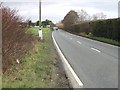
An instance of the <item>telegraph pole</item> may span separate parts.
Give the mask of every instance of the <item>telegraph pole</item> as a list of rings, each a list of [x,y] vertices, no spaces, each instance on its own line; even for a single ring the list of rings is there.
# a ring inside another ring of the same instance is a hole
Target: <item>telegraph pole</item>
[[[118,3],[118,18],[120,18],[120,0]]]
[[[39,0],[39,28],[41,28],[41,0]]]
[[[41,24],[41,0],[39,0],[39,31],[38,32],[40,40],[43,40],[43,37]]]

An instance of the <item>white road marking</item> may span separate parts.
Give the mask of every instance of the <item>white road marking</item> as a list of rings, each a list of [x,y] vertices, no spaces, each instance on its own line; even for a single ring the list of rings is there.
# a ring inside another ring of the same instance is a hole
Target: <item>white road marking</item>
[[[55,45],[60,55],[63,59],[71,72],[75,79],[81,88],[82,86],[83,88],[83,84],[80,79],[75,72],[65,57],[59,47],[53,35],[53,34],[52,32],[52,37]]]
[[[80,44],[83,44],[79,41],[76,41]]]
[[[102,52],[101,51],[95,48],[90,48],[93,50],[98,52]]]

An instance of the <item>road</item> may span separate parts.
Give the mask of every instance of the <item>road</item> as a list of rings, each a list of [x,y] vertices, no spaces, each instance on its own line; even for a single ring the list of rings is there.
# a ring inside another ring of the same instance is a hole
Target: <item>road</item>
[[[83,88],[118,88],[118,47],[93,40],[79,36],[74,35],[59,29],[59,30],[53,32],[53,35],[62,52],[74,70],[75,72],[78,76],[82,82],[83,84]]]

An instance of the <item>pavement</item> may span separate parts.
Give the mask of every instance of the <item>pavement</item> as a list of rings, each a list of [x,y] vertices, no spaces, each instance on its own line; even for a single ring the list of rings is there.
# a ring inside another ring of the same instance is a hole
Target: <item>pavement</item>
[[[72,34],[59,29],[53,32],[53,35],[59,47],[67,60],[83,84],[83,88],[118,88],[118,58],[119,60],[118,53],[118,49],[119,47],[108,44],[93,40],[83,37]]]

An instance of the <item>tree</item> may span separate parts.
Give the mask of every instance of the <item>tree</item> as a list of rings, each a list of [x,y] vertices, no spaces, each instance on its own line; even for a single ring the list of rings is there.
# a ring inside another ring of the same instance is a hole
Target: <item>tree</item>
[[[2,6],[2,8],[0,8],[1,13],[2,11],[1,17],[2,15],[2,57],[3,55],[2,62],[3,72],[7,70],[9,67],[10,66],[15,64],[16,60],[16,59],[20,59],[21,58],[23,54],[25,54],[28,49],[30,49],[33,42],[30,41],[34,39],[30,37],[33,37],[29,34],[26,34],[27,23],[29,22],[22,21],[24,20],[20,17],[22,16],[19,16],[17,12],[18,12],[17,10]]]
[[[105,19],[107,16],[103,13],[101,13],[103,12],[99,13],[99,19]]]
[[[71,12],[70,10],[64,18],[63,21],[62,21],[64,25],[64,29],[68,31],[70,30],[72,25],[75,24],[78,19],[78,15],[77,12],[76,12],[73,10],[71,10]]]
[[[42,26],[45,27],[48,25],[53,26],[55,24],[50,20],[46,19],[45,21],[42,21]]]
[[[36,24],[36,26],[39,26],[39,21],[37,21]]]
[[[82,9],[80,12],[78,12],[79,17],[78,22],[81,23],[87,21],[91,20],[90,19],[90,17],[86,11]]]
[[[30,19],[28,22],[29,28],[32,24],[32,21]]]
[[[96,21],[98,18],[99,17],[95,14],[93,14],[92,19],[92,20]]]
[[[106,14],[105,16],[102,12],[100,13],[93,14],[92,19],[93,21],[94,19],[94,21],[99,19],[100,20],[105,19],[106,18]]]
[[[60,22],[56,23],[56,26],[62,29],[63,29],[63,21],[58,21]]]
[[[3,2],[0,2],[0,7],[2,7]]]
[[[32,22],[31,25],[34,26],[37,24],[34,22]]]

